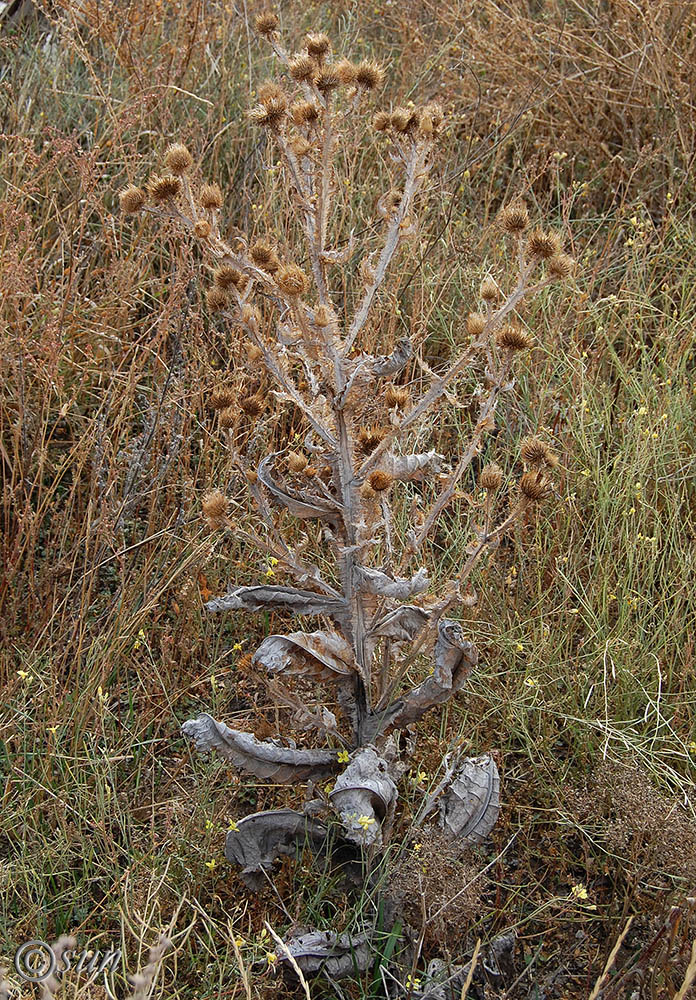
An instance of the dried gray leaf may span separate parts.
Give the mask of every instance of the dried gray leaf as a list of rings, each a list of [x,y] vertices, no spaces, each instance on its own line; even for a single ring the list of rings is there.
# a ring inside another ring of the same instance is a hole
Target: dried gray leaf
[[[439,826],[450,836],[463,842],[480,843],[489,835],[497,820],[500,807],[500,778],[496,764],[489,753],[475,758],[466,758],[457,769],[440,803]]]
[[[304,814],[291,809],[261,811],[237,821],[236,829],[229,831],[226,838],[225,853],[227,859],[241,868],[241,874],[249,886],[255,889],[261,882],[260,872],[271,870],[274,861],[281,856],[295,856],[305,847],[317,852],[324,848],[328,833],[327,827],[319,821]]]
[[[374,951],[365,935],[338,934],[331,932],[312,931],[307,933],[289,937],[283,942],[303,973],[323,972],[332,978],[337,979],[363,972],[371,966],[374,960]],[[279,961],[290,964],[286,953],[282,953],[278,955]]]
[[[420,481],[429,476],[438,474],[441,470],[444,460],[443,456],[434,451],[425,453],[397,456],[389,454],[384,457],[380,463],[379,467],[392,475],[394,479],[402,481]]]
[[[352,649],[346,640],[339,633],[318,631],[310,633],[297,632],[286,635],[271,635],[264,640],[253,656],[253,662],[262,666],[272,673],[286,672],[290,674],[297,673],[304,674],[318,681],[333,681],[351,676],[357,669]]]
[[[371,624],[368,634],[370,638],[384,637],[390,639],[396,643],[401,643],[413,641],[428,621],[428,613],[423,609],[415,605],[405,605],[395,609]]]
[[[339,618],[346,612],[346,606],[343,601],[314,592],[292,587],[274,585],[241,586],[232,590],[225,595],[208,601],[205,606],[209,612],[232,610],[260,611],[272,608],[286,611],[293,614],[304,615],[329,615]]]
[[[271,471],[274,461],[281,453],[277,452],[269,455],[260,463],[257,470],[258,480],[269,492],[275,500],[290,511],[295,516],[307,519],[317,519],[330,523],[335,523],[339,517],[341,509],[339,505],[331,502],[328,498],[307,493],[299,493],[287,485],[279,486],[273,478]]]
[[[399,577],[393,578],[375,569],[361,567],[359,572],[366,589],[369,593],[397,600],[405,600],[426,590],[429,585],[428,573],[426,568],[419,569],[415,575],[409,579]]]
[[[337,779],[329,798],[339,813],[348,839],[363,846],[375,845],[381,846],[390,829],[398,795],[397,787],[392,779],[388,762],[368,746],[358,753]]]
[[[253,735],[231,729],[224,724],[213,719],[210,715],[203,713],[196,719],[189,720],[182,725],[184,735],[194,740],[197,749],[202,752],[214,749],[237,767],[261,779],[267,779],[281,783],[299,783],[309,779],[320,780],[334,773],[338,768],[336,754],[327,750],[308,750],[282,746],[272,742],[260,742]]]
[[[410,340],[406,338],[399,341],[391,355],[387,356],[376,356],[373,361],[373,371],[376,376],[392,376],[400,372],[406,365],[413,355],[413,348]]]
[[[428,678],[394,704],[392,725],[401,728],[418,721],[432,707],[445,703],[462,687],[478,660],[478,652],[475,646],[464,638],[464,634],[458,622],[448,619],[442,619],[438,624],[438,635],[434,652],[434,671]]]

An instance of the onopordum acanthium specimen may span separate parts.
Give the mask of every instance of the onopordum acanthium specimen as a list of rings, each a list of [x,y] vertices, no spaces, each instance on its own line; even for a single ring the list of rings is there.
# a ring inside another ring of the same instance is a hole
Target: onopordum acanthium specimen
[[[279,704],[292,708],[300,726],[320,732],[325,749],[299,749],[285,741],[261,741],[203,715],[182,727],[201,749],[215,748],[244,772],[277,782],[315,782],[337,775],[324,812],[337,816],[347,842],[377,848],[387,840],[398,797],[399,741],[393,737],[457,694],[477,662],[477,648],[451,613],[459,605],[476,601],[469,582],[475,566],[526,513],[549,494],[553,452],[536,436],[522,442],[525,470],[517,484],[508,483],[497,464],[485,465],[479,475],[468,545],[457,576],[432,595],[427,568],[418,564],[424,545],[483,447],[502,397],[515,390],[514,365],[534,344],[519,316],[521,302],[572,272],[557,234],[529,227],[527,208],[519,200],[501,210],[501,229],[517,248],[517,266],[507,291],[489,276],[482,284],[480,310],[467,315],[465,344],[440,373],[425,368],[427,388],[414,394],[405,381],[420,345],[407,337],[389,347],[367,344],[384,283],[402,244],[418,236],[417,204],[446,121],[437,104],[378,111],[372,120],[379,141],[386,144],[393,174],[377,204],[376,245],[364,246],[340,229],[333,210],[338,197],[337,160],[353,122],[365,112],[384,75],[376,63],[333,59],[327,36],[308,34],[302,51],[292,56],[280,44],[275,14],[257,17],[257,30],[272,45],[286,82],[264,84],[250,116],[277,149],[283,166],[278,187],[284,194],[303,242],[287,246],[275,234],[227,239],[221,233],[222,194],[217,184],[194,185],[195,164],[184,145],[171,145],[164,156],[165,174],[151,178],[145,190],[130,186],[120,195],[123,210],[172,220],[193,235],[212,274],[206,302],[244,339],[249,360],[210,394],[240,481],[245,481],[257,515],[233,520],[235,533],[271,556],[274,569],[264,585],[238,586],[206,605],[208,611],[282,612],[314,621],[314,630],[266,637],[254,654],[254,662],[270,674]],[[488,835],[498,813],[498,776],[492,757],[456,758],[446,760],[445,777],[415,821],[438,815],[441,828],[453,837],[474,841]],[[327,829],[315,815],[280,809],[246,818],[228,837],[227,854],[252,877],[300,840],[320,848]],[[449,463],[436,451],[408,452],[415,430],[422,435],[433,412],[474,371],[479,379],[471,432]],[[259,427],[286,408],[305,426],[298,444],[258,457]],[[292,692],[290,675],[299,673],[334,688],[345,726],[326,705],[308,706]],[[207,496],[202,509],[212,529],[230,527],[234,513],[223,492]],[[410,688],[406,679],[428,659],[434,666],[422,682]],[[397,530],[392,510],[407,511],[409,527]],[[297,582],[294,586],[274,582],[281,573]]]

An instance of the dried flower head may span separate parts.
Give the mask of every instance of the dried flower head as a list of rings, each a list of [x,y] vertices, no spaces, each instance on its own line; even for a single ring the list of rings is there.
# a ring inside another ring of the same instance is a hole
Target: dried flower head
[[[467,332],[473,337],[479,337],[483,332],[486,325],[486,319],[484,315],[477,312],[469,314],[466,321]]]
[[[261,322],[261,314],[259,309],[255,306],[248,303],[244,305],[241,314],[241,319],[242,325],[250,327],[257,330]]]
[[[367,60],[363,60],[358,65],[355,72],[355,82],[363,89],[367,91],[371,91],[381,86],[384,77],[384,73],[380,65],[373,61]]]
[[[519,326],[511,324],[505,324],[496,334],[496,343],[502,349],[513,351],[518,351],[527,350],[532,347],[534,342],[532,337]]]
[[[567,254],[562,253],[552,256],[548,261],[548,267],[549,273],[560,280],[564,280],[572,275],[575,267],[575,261]]]
[[[206,299],[208,307],[211,312],[220,311],[226,308],[228,304],[228,297],[224,290],[215,284],[206,291]]]
[[[146,200],[145,192],[139,187],[131,185],[120,192],[119,197],[120,209],[127,214],[135,214],[141,211],[145,204]]]
[[[255,394],[242,397],[239,402],[239,406],[244,413],[251,417],[257,417],[265,410],[265,399],[259,394]]]
[[[215,284],[223,290],[227,290],[233,287],[238,288],[246,281],[245,276],[239,271],[231,265],[223,264],[216,268],[213,273],[213,279]]]
[[[380,492],[388,490],[392,485],[394,480],[392,475],[384,470],[379,469],[375,470],[368,476],[367,481],[374,492]]]
[[[516,200],[503,208],[500,213],[499,222],[504,231],[513,235],[520,235],[525,231],[529,223],[529,214],[525,203],[521,200]]]
[[[280,266],[280,261],[278,256],[276,247],[268,241],[260,240],[253,243],[249,250],[249,253],[252,260],[256,265],[270,274],[274,274]]]
[[[227,498],[218,490],[214,490],[206,495],[203,499],[202,504],[202,513],[207,522],[209,527],[213,530],[217,530],[225,526],[227,522],[228,504]]]
[[[343,85],[349,85],[355,82],[358,69],[352,61],[346,58],[342,58],[333,66],[339,77],[340,81]]]
[[[481,284],[480,289],[480,296],[487,302],[496,302],[500,300],[501,296],[500,290],[495,280],[490,277],[486,277]]]
[[[376,131],[381,132],[389,130],[392,124],[392,116],[390,112],[382,111],[378,111],[375,115],[373,121],[373,126]]]
[[[326,94],[335,89],[339,86],[341,82],[340,77],[336,69],[333,65],[328,65],[319,70],[315,78],[315,84],[317,88],[321,93]]]
[[[227,384],[222,384],[215,387],[211,393],[208,402],[210,407],[215,410],[221,410],[233,406],[237,398],[237,393],[233,385]]]
[[[147,188],[149,196],[155,204],[162,204],[173,199],[179,194],[181,187],[180,179],[176,176],[172,175],[153,175],[148,182]]]
[[[203,185],[199,193],[198,199],[201,206],[207,210],[218,210],[222,207],[223,201],[222,191],[217,183]]]
[[[326,34],[320,33],[310,33],[306,35],[305,43],[305,47],[310,56],[321,62],[331,48],[330,40]]]
[[[495,463],[487,463],[481,471],[479,478],[479,486],[483,489],[493,492],[497,492],[501,486],[504,478],[502,469]]]
[[[299,158],[306,156],[312,150],[312,144],[302,136],[294,136],[290,142],[290,147],[294,154]]]
[[[560,254],[562,250],[561,242],[558,234],[549,231],[545,231],[538,227],[529,234],[527,242],[527,253],[533,258],[539,260],[547,260]]]
[[[386,385],[385,396],[385,401],[388,407],[395,407],[399,409],[404,409],[410,399],[408,389],[401,387],[394,386],[393,384]]]
[[[307,101],[301,101],[294,104],[291,109],[292,118],[295,124],[300,127],[314,125],[319,120],[320,114],[319,109],[314,103]]]
[[[539,502],[547,497],[550,490],[550,481],[539,471],[531,471],[525,473],[521,478],[519,484],[519,488],[523,498],[532,502]]]
[[[526,465],[535,467],[548,466],[555,466],[557,463],[557,458],[551,449],[540,439],[534,436],[530,436],[523,439],[521,446],[521,456]]]
[[[386,436],[388,429],[384,427],[360,427],[358,431],[357,438],[359,445],[364,453],[368,454],[376,448]]]
[[[200,239],[206,239],[211,235],[212,229],[210,222],[204,219],[198,219],[194,225],[194,234]]]
[[[335,318],[335,316],[327,306],[321,304],[315,308],[314,319],[315,325],[321,328],[324,328],[330,325]]]
[[[257,345],[249,341],[246,345],[247,360],[253,365],[263,357],[263,352]]]
[[[418,109],[414,109],[399,107],[392,112],[390,123],[392,128],[396,131],[402,134],[406,134],[414,132],[418,127],[420,119],[420,113]]]
[[[301,53],[294,56],[289,62],[288,66],[291,77],[298,82],[305,83],[309,83],[313,81],[318,68],[315,60],[309,55],[305,53]]]
[[[185,174],[193,167],[193,158],[187,147],[179,143],[174,143],[167,148],[164,158],[164,165],[171,174],[178,176]]]
[[[280,290],[286,295],[292,297],[300,296],[306,294],[309,288],[309,280],[306,274],[296,265],[291,263],[283,266],[276,272],[275,279]]]
[[[307,457],[299,453],[290,450],[287,460],[288,467],[291,472],[298,473],[303,472],[309,464]]]
[[[267,10],[258,14],[255,19],[255,29],[257,33],[265,37],[269,37],[278,29],[279,21],[275,12],[271,10]]]
[[[287,102],[284,96],[280,97],[268,98],[264,103],[260,103],[253,108],[247,113],[253,124],[264,127],[276,132],[282,128],[287,112]]]
[[[239,416],[239,411],[237,406],[231,406],[220,411],[220,422],[223,429],[229,429],[236,426]]]

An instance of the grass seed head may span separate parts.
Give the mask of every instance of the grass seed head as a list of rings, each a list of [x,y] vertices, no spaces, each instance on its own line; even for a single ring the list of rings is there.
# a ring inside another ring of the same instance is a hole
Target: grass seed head
[[[146,194],[141,188],[134,185],[130,185],[120,192],[119,197],[120,208],[126,214],[136,214],[140,212],[144,206],[146,201]]]
[[[173,175],[179,176],[188,173],[193,166],[193,158],[187,147],[179,143],[174,143],[167,148],[164,158],[164,164],[167,170]]]
[[[154,175],[149,179],[147,187],[149,196],[155,204],[162,204],[172,200],[177,197],[181,189],[181,183],[179,177],[170,174],[162,176],[158,175]]]

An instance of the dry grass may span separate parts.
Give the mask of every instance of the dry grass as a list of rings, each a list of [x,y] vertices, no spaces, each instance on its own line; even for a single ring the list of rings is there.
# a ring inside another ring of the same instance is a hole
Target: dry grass
[[[194,760],[178,735],[179,722],[201,707],[228,721],[275,730],[274,711],[240,659],[274,626],[270,619],[253,636],[242,618],[206,619],[201,600],[225,589],[229,560],[237,562],[236,583],[254,583],[266,568],[228,538],[223,552],[198,514],[201,497],[231,477],[205,395],[238,365],[238,346],[208,313],[195,279],[196,252],[122,220],[113,195],[176,139],[184,139],[211,176],[234,194],[227,206],[229,229],[262,234],[277,214],[273,157],[241,114],[273,65],[247,30],[242,8],[213,4],[85,6],[88,28],[65,3],[48,45],[29,30],[0,35],[2,73],[0,451],[3,473],[0,592],[3,808],[0,823],[0,916],[7,960],[19,941],[70,933],[94,948],[122,942],[134,972],[182,899],[175,960],[165,958],[157,989],[167,996],[243,997],[232,940],[238,938],[255,996],[279,994],[262,920],[281,930],[291,922],[380,926],[369,899],[346,899],[325,873],[282,867],[274,889],[252,902],[220,855],[229,818],[279,803],[277,788],[239,781],[217,765]],[[483,4],[283,5],[282,20],[296,39],[310,26],[341,36],[352,54],[384,56],[393,103],[439,97],[456,120],[429,189],[421,241],[403,261],[374,341],[393,342],[402,329],[429,335],[410,374],[416,389],[451,355],[482,276],[502,263],[488,224],[511,195],[523,193],[547,224],[563,229],[580,264],[577,296],[562,309],[542,298],[525,320],[550,331],[536,348],[487,458],[518,454],[522,436],[542,429],[560,454],[558,495],[546,518],[502,546],[479,580],[483,600],[466,618],[485,656],[467,691],[436,726],[424,722],[417,735],[412,764],[427,776],[403,795],[415,812],[450,740],[497,748],[503,772],[504,815],[480,866],[489,863],[484,899],[460,934],[470,946],[514,925],[531,966],[514,995],[531,998],[534,976],[551,996],[588,997],[629,914],[636,917],[616,963],[619,969],[656,934],[672,904],[690,890],[691,867],[655,854],[623,874],[605,839],[608,817],[570,823],[566,789],[581,786],[600,760],[628,764],[691,821],[694,766],[694,400],[693,39],[687,3],[547,6]],[[381,163],[369,145],[345,149],[354,183],[341,197],[369,232]],[[648,955],[655,997],[677,995],[694,931],[686,916],[671,941]],[[428,551],[446,578],[462,560],[461,499],[456,499]],[[473,414],[443,405],[429,433],[428,446],[451,452]],[[380,995],[370,975],[345,995]],[[627,837],[661,837],[630,827]]]

